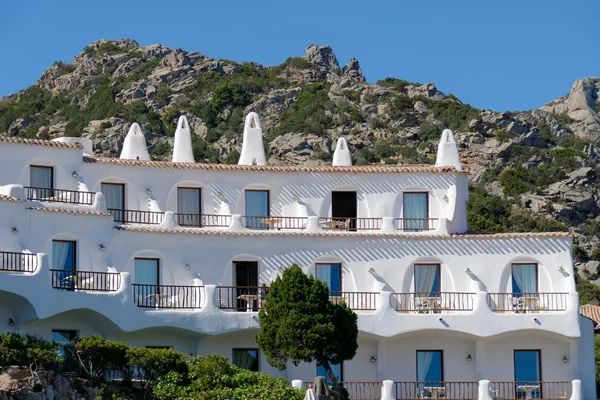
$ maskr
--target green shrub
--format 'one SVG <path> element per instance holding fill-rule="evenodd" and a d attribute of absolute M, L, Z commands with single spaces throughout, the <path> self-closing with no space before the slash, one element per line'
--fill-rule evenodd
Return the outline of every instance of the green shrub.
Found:
<path fill-rule="evenodd" d="M 593 260 L 600 261 L 600 248 L 597 248 L 597 247 L 593 249 L 591 253 L 591 257 Z"/>
<path fill-rule="evenodd" d="M 458 131 L 465 130 L 469 121 L 473 119 L 478 119 L 480 115 L 480 111 L 467 104 L 464 104 L 457 101 L 441 100 L 435 100 L 423 99 L 433 112 L 435 118 L 443 122 L 444 126 L 454 131 Z"/>
<path fill-rule="evenodd" d="M 129 365 L 147 387 L 156 382 L 159 377 L 171 372 L 182 374 L 187 374 L 187 366 L 185 356 L 181 353 L 171 349 L 153 348 L 128 348 L 126 352 L 126 359 Z"/>
<path fill-rule="evenodd" d="M 377 85 L 386 87 L 394 89 L 398 91 L 405 91 L 406 87 L 410 85 L 420 86 L 420 84 L 418 83 L 414 83 L 404 80 L 389 77 L 382 80 L 378 80 L 376 83 Z"/>
<path fill-rule="evenodd" d="M 467 206 L 467 224 L 470 230 L 481 232 L 488 232 L 493 233 L 506 232 L 508 223 L 508 217 L 510 213 L 510 203 L 498 196 L 487 193 L 485 189 L 481 187 L 470 188 L 469 195 L 469 200 Z"/>
<path fill-rule="evenodd" d="M 509 131 L 499 130 L 495 130 L 495 139 L 500 142 L 502 143 L 507 142 L 518 135 L 514 133 Z"/>
<path fill-rule="evenodd" d="M 419 127 L 419 137 L 421 141 L 429 142 L 432 141 L 439 140 L 441 136 L 440 128 L 432 122 L 428 121 L 423 121 Z"/>
<path fill-rule="evenodd" d="M 586 250 L 582 247 L 578 245 L 574 245 L 573 248 L 573 258 L 577 261 L 581 262 L 585 261 L 589 259 L 589 256 Z"/>
<path fill-rule="evenodd" d="M 56 61 L 52 64 L 57 67 L 57 76 L 61 76 L 68 73 L 74 72 L 76 68 L 74 65 L 70 64 L 66 64 L 61 61 Z"/>
<path fill-rule="evenodd" d="M 407 117 L 413 110 L 413 101 L 406 95 L 401 94 L 392 98 L 389 104 L 389 114 L 391 118 L 395 120 Z"/>
<path fill-rule="evenodd" d="M 581 278 L 577 284 L 576 289 L 580 296 L 580 301 L 581 305 L 588 304 L 600 304 L 600 287 L 599 287 L 588 281 Z"/>
<path fill-rule="evenodd" d="M 505 195 L 512 196 L 520 194 L 532 189 L 533 185 L 533 178 L 529 171 L 520 166 L 513 169 L 507 169 L 502 172 L 499 177 L 499 182 L 502 186 Z"/>
<path fill-rule="evenodd" d="M 94 382 L 102 381 L 106 372 L 111 371 L 117 372 L 122 378 L 126 380 L 130 378 L 130 371 L 127 364 L 126 354 L 129 347 L 125 343 L 108 340 L 99 336 L 77 338 L 74 344 L 74 349 L 76 353 L 74 356 L 80 363 L 81 370 L 84 376 Z"/>
<path fill-rule="evenodd" d="M 189 384 L 187 377 L 177 372 L 171 371 L 162 376 L 160 376 L 152 389 L 152 392 L 155 398 L 159 400 L 186 400 L 192 398 L 192 389 L 188 386 Z"/>
<path fill-rule="evenodd" d="M 565 224 L 549 217 L 544 216 L 536 220 L 536 227 L 531 231 L 538 232 L 567 232 L 569 228 Z"/>
<path fill-rule="evenodd" d="M 551 114 L 560 124 L 565 126 L 574 122 L 576 121 L 565 113 L 559 114 L 555 113 L 551 113 Z"/>
<path fill-rule="evenodd" d="M 58 344 L 55 342 L 49 342 L 38 336 L 29 334 L 8 333 L 6 334 L 0 334 L 0 367 L 15 365 L 31 367 L 32 370 L 38 370 L 52 368 L 59 362 L 58 355 Z"/>

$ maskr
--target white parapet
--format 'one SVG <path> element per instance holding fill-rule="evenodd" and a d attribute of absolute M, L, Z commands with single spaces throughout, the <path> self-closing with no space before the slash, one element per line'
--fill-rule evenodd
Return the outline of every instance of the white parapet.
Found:
<path fill-rule="evenodd" d="M 174 145 L 172 161 L 177 162 L 193 163 L 195 162 L 192 149 L 191 132 L 186 116 L 181 115 L 179 118 L 174 139 Z"/>
<path fill-rule="evenodd" d="M 381 400 L 395 400 L 395 398 L 392 393 L 393 386 L 394 382 L 391 380 L 384 380 L 383 383 L 382 387 Z"/>
<path fill-rule="evenodd" d="M 150 160 L 145 138 L 142 132 L 141 128 L 138 123 L 133 123 L 130 128 L 126 137 L 124 141 L 123 148 L 119 159 L 147 160 Z"/>
<path fill-rule="evenodd" d="M 86 155 L 93 155 L 93 143 L 91 139 L 78 137 L 58 137 L 60 138 L 53 139 L 51 140 L 55 142 L 70 143 L 79 143 L 82 145 L 83 149 L 83 153 Z"/>
<path fill-rule="evenodd" d="M 239 160 L 238 165 L 266 165 L 266 157 L 263 143 L 262 130 L 258 114 L 251 112 L 246 116 L 243 137 L 242 151 Z"/>
<path fill-rule="evenodd" d="M 335 150 L 333 156 L 332 166 L 351 166 L 352 164 L 351 155 L 345 138 L 342 137 L 338 139 Z"/>
<path fill-rule="evenodd" d="M 439 144 L 438 149 L 436 163 L 435 165 L 439 167 L 446 166 L 454 166 L 458 171 L 463 169 L 458 150 L 453 134 L 453 132 L 449 129 L 445 129 L 442 134 Z"/>

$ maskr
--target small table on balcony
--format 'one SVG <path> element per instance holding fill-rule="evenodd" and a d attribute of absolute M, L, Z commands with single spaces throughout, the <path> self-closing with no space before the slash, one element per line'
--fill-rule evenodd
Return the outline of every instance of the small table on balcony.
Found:
<path fill-rule="evenodd" d="M 265 218 L 260 220 L 260 224 L 263 225 L 268 225 L 269 229 L 272 229 L 277 228 L 279 231 L 281 228 L 281 224 L 282 220 L 278 218 Z"/>
<path fill-rule="evenodd" d="M 146 296 L 146 299 L 149 300 L 154 300 L 156 309 L 157 308 L 164 303 L 162 302 L 166 300 L 170 297 L 168 296 L 170 295 L 164 294 L 154 293 L 156 294 L 151 294 Z"/>
<path fill-rule="evenodd" d="M 417 297 L 417 298 L 420 302 L 428 304 L 427 308 L 424 308 L 418 307 L 417 311 L 419 312 L 426 311 L 426 313 L 431 313 L 437 309 L 435 306 L 437 303 L 439 306 L 440 297 L 437 297 L 434 296 L 430 297 Z"/>
<path fill-rule="evenodd" d="M 254 302 L 255 300 L 258 304 L 261 300 L 261 295 L 257 294 L 245 294 L 243 295 L 238 296 L 239 301 L 240 300 L 245 300 L 247 304 L 247 312 L 252 312 L 255 307 L 254 306 Z"/>
<path fill-rule="evenodd" d="M 518 302 L 520 302 L 524 304 L 524 308 L 526 308 L 522 311 L 533 311 L 538 310 L 539 306 L 538 308 L 539 297 L 530 297 L 522 296 L 518 298 Z"/>
<path fill-rule="evenodd" d="M 526 395 L 526 399 L 532 399 L 533 391 L 540 388 L 540 386 L 538 385 L 518 385 L 517 388 L 517 390 L 522 390 L 524 391 Z"/>
<path fill-rule="evenodd" d="M 444 393 L 445 389 L 445 387 L 441 386 L 433 386 L 431 387 L 423 387 L 424 391 L 427 391 L 431 393 L 432 399 L 436 399 L 438 398 L 440 394 Z"/>
<path fill-rule="evenodd" d="M 73 289 L 82 289 L 84 290 L 89 288 L 93 282 L 93 278 L 80 275 L 69 275 L 62 279 L 61 283 L 64 285 L 73 285 Z"/>
<path fill-rule="evenodd" d="M 335 230 L 346 230 L 348 227 L 347 221 L 343 220 L 329 220 L 327 221 L 321 222 L 322 227 L 326 229 Z"/>

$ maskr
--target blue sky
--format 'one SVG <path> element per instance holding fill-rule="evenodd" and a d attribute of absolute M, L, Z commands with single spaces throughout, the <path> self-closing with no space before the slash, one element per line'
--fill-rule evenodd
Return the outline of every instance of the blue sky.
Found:
<path fill-rule="evenodd" d="M 422 0 L 356 1 L 352 0 L 252 1 L 138 1 L 24 0 L 3 2 L 0 6 L 0 96 L 16 92 L 33 84 L 45 69 L 57 60 L 69 61 L 88 44 L 97 39 L 131 38 L 143 45 L 159 43 L 175 48 L 201 52 L 212 57 L 277 65 L 290 56 L 301 56 L 309 44 L 331 45 L 342 67 L 352 56 L 358 59 L 369 83 L 389 76 L 423 83 L 434 82 L 440 91 L 453 94 L 476 107 L 500 111 L 536 108 L 553 99 L 567 93 L 575 79 L 600 75 L 600 24 L 597 19 L 600 14 L 599 0 Z"/>

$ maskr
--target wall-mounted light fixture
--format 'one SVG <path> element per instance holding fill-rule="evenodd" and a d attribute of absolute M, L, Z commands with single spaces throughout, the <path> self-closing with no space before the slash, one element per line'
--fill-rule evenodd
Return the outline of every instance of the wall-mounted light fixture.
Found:
<path fill-rule="evenodd" d="M 99 250 L 101 251 L 105 251 L 106 249 L 106 247 L 102 244 L 99 245 Z"/>
<path fill-rule="evenodd" d="M 188 263 L 185 264 L 185 269 L 189 271 L 191 270 L 191 265 Z"/>
<path fill-rule="evenodd" d="M 15 322 L 14 319 L 10 318 L 8 321 L 8 325 L 11 327 L 15 326 Z"/>
<path fill-rule="evenodd" d="M 378 359 L 374 356 L 372 356 L 371 355 L 370 360 L 371 363 L 375 363 L 377 360 Z"/>
<path fill-rule="evenodd" d="M 472 358 L 471 354 L 468 354 L 466 358 L 466 361 L 470 362 L 471 361 L 474 359 Z"/>
<path fill-rule="evenodd" d="M 471 268 L 466 268 L 465 273 L 469 275 L 472 275 L 473 274 L 471 270 L 469 269 Z"/>
<path fill-rule="evenodd" d="M 74 178 L 78 178 L 79 174 L 78 176 L 78 173 L 75 171 L 72 172 L 72 177 Z"/>
<path fill-rule="evenodd" d="M 374 268 L 372 267 L 371 266 L 368 270 L 369 273 L 374 274 L 375 272 Z"/>
<path fill-rule="evenodd" d="M 565 274 L 568 272 L 562 267 L 564 266 L 560 266 L 559 271 L 560 273 Z"/>
<path fill-rule="evenodd" d="M 146 193 L 149 197 L 150 196 L 152 195 L 152 190 L 150 188 L 146 188 Z"/>
<path fill-rule="evenodd" d="M 443 200 L 447 202 L 449 202 L 449 199 L 447 195 L 444 195 Z"/>
<path fill-rule="evenodd" d="M 220 191 L 218 192 L 217 192 L 216 196 L 221 200 L 225 199 L 224 198 L 224 194 Z"/>
<path fill-rule="evenodd" d="M 299 196 L 295 194 L 292 197 L 292 201 L 297 202 L 301 201 L 300 200 Z"/>
<path fill-rule="evenodd" d="M 565 356 L 562 357 L 562 362 L 565 363 L 566 363 L 570 360 Z"/>
<path fill-rule="evenodd" d="M 12 234 L 17 235 L 19 232 L 17 228 L 16 227 L 12 227 Z"/>

